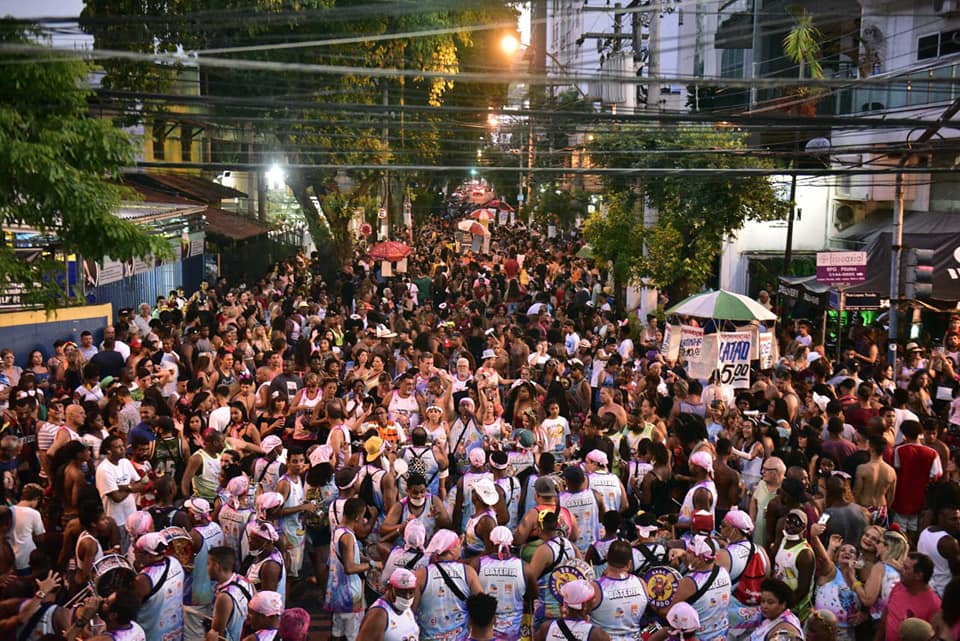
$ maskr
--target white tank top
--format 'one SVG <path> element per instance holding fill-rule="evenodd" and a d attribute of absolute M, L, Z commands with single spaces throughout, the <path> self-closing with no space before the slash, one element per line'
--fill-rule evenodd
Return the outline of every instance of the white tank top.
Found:
<path fill-rule="evenodd" d="M 581 620 L 564 619 L 564 620 L 574 639 L 578 641 L 588 641 L 592 630 L 593 626 L 590 622 Z M 546 641 L 570 641 L 559 627 L 557 621 L 553 621 L 549 626 L 546 637 Z"/>
<path fill-rule="evenodd" d="M 599 506 L 596 500 L 593 489 L 588 488 L 575 492 L 561 492 L 559 496 L 560 505 L 568 509 L 577 521 L 579 528 L 578 538 L 574 542 L 581 553 L 585 553 L 590 546 L 599 540 L 600 534 Z"/>
<path fill-rule="evenodd" d="M 941 539 L 949 534 L 944 531 L 931 531 L 928 527 L 920 533 L 917 546 L 917 551 L 930 557 L 934 564 L 934 571 L 929 584 L 938 595 L 942 597 L 945 588 L 952 578 L 949 562 L 938 552 L 938 545 Z"/>
<path fill-rule="evenodd" d="M 135 622 L 131 622 L 128 627 L 111 631 L 105 633 L 115 641 L 146 641 L 146 636 L 144 631 L 139 624 Z"/>
<path fill-rule="evenodd" d="M 633 641 L 638 639 L 647 604 L 647 596 L 641 581 L 636 575 L 628 574 L 622 580 L 607 576 L 601 576 L 598 580 L 602 594 L 600 604 L 590 613 L 591 621 L 609 634 L 612 641 Z"/>
<path fill-rule="evenodd" d="M 68 568 L 75 570 L 78 568 L 79 550 L 79 546 L 84 539 L 91 539 L 96 543 L 97 549 L 93 559 L 94 564 L 104 556 L 101 544 L 100 544 L 99 540 L 88 532 L 84 530 L 80 534 L 76 542 L 74 558 L 70 561 L 72 567 Z"/>
<path fill-rule="evenodd" d="M 406 431 L 408 434 L 419 425 L 420 420 L 419 411 L 419 405 L 415 396 L 412 394 L 405 399 L 401 397 L 397 391 L 393 391 L 388 407 L 388 416 L 390 420 L 399 421 L 401 416 L 406 416 L 409 420 L 409 426 Z"/>
<path fill-rule="evenodd" d="M 614 474 L 607 472 L 594 472 L 589 475 L 589 487 L 599 493 L 604 503 L 605 510 L 612 510 L 621 511 L 623 498 L 621 491 L 621 484 L 619 478 Z"/>
<path fill-rule="evenodd" d="M 331 440 L 332 435 L 338 431 L 343 435 L 342 441 L 344 445 L 340 450 L 336 451 L 337 457 L 335 468 L 339 470 L 345 465 L 348 458 L 352 456 L 351 433 L 349 429 L 343 422 L 333 428 L 328 435 L 326 444 L 332 447 Z"/>
<path fill-rule="evenodd" d="M 389 602 L 382 598 L 380 598 L 370 607 L 383 609 L 387 617 L 387 623 L 383 635 L 383 641 L 413 641 L 419 638 L 419 629 L 412 608 L 409 608 L 400 613 Z"/>
<path fill-rule="evenodd" d="M 723 637 L 729 626 L 728 607 L 731 594 L 731 585 L 730 576 L 726 569 L 720 567 L 713 582 L 703 595 L 695 602 L 691 604 L 699 615 L 701 626 L 701 632 L 697 639 L 705 640 Z M 692 572 L 688 575 L 695 583 L 698 590 L 709 580 L 712 570 Z"/>
<path fill-rule="evenodd" d="M 249 552 L 248 541 L 245 530 L 246 524 L 253 518 L 254 510 L 249 507 L 243 507 L 236 509 L 226 503 L 221 508 L 218 517 L 223 533 L 225 545 L 239 552 L 239 558 L 245 559 Z"/>

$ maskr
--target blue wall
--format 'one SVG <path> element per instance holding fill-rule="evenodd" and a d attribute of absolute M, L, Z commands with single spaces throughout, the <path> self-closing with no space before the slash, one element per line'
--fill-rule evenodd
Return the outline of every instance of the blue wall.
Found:
<path fill-rule="evenodd" d="M 68 308 L 56 310 L 49 317 L 42 311 L 17 312 L 0 314 L 0 348 L 10 348 L 15 352 L 17 365 L 25 367 L 30 352 L 35 349 L 40 349 L 46 358 L 52 355 L 53 350 L 52 345 L 55 340 L 73 340 L 78 343 L 81 331 L 88 330 L 93 332 L 97 343 L 101 340 L 104 327 L 112 321 L 113 309 L 110 304 Z"/>
<path fill-rule="evenodd" d="M 172 290 L 183 287 L 188 294 L 199 288 L 203 269 L 203 254 L 181 261 L 162 265 L 146 272 L 125 278 L 113 283 L 94 288 L 88 295 L 88 302 L 99 304 L 110 303 L 115 309 L 126 308 L 136 308 L 140 303 L 147 302 L 153 307 L 157 296 L 165 296 Z"/>

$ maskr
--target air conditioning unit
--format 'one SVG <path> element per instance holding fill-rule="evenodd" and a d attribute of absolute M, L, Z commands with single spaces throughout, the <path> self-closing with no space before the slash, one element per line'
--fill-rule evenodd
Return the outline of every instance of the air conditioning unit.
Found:
<path fill-rule="evenodd" d="M 956 0 L 933 0 L 932 5 L 934 15 L 946 16 L 955 15 L 960 13 L 960 1 Z"/>
<path fill-rule="evenodd" d="M 844 200 L 836 200 L 833 204 L 833 223 L 834 227 L 837 231 L 841 231 L 865 219 L 867 213 L 866 206 L 863 202 Z"/>

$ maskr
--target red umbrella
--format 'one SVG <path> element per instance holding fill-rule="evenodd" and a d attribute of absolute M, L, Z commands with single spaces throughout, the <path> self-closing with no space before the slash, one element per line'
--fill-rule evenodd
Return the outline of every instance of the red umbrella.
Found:
<path fill-rule="evenodd" d="M 479 219 L 484 217 L 489 219 L 493 216 L 488 209 L 484 208 L 480 208 L 473 211 L 469 214 L 469 217 L 475 219 Z"/>
<path fill-rule="evenodd" d="M 474 222 L 470 227 L 469 230 L 471 234 L 478 235 L 484 235 L 486 232 L 486 228 L 479 223 Z"/>
<path fill-rule="evenodd" d="M 412 252 L 412 248 L 402 242 L 394 241 L 385 241 L 375 245 L 370 249 L 369 254 L 372 259 L 390 262 L 394 262 L 399 261 L 406 257 Z"/>
<path fill-rule="evenodd" d="M 483 205 L 483 207 L 491 208 L 495 208 L 499 210 L 511 212 L 515 210 L 507 202 L 496 199 L 488 202 Z"/>

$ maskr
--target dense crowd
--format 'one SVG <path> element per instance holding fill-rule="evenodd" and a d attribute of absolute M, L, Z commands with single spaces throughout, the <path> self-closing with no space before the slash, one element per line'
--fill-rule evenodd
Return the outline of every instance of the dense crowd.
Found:
<path fill-rule="evenodd" d="M 303 641 L 311 621 L 303 595 L 331 612 L 334 639 L 372 641 L 588 641 L 793 639 L 858 641 L 960 639 L 960 495 L 955 451 L 947 444 L 960 425 L 956 373 L 960 367 L 960 319 L 953 319 L 939 349 L 906 344 L 902 363 L 884 364 L 869 327 L 855 326 L 843 357 L 833 363 L 804 322 L 777 325 L 780 358 L 772 369 L 752 371 L 748 389 L 694 378 L 660 346 L 664 317 L 617 311 L 604 270 L 582 256 L 576 235 L 549 237 L 519 224 L 494 228 L 488 253 L 474 251 L 441 222 L 423 226 L 404 272 L 388 275 L 361 250 L 325 280 L 325 257 L 297 255 L 252 284 L 215 283 L 119 311 L 114 324 L 35 350 L 20 364 L 10 349 L 0 350 L 0 476 L 0 638 L 28 641 L 83 638 L 118 641 Z"/>

